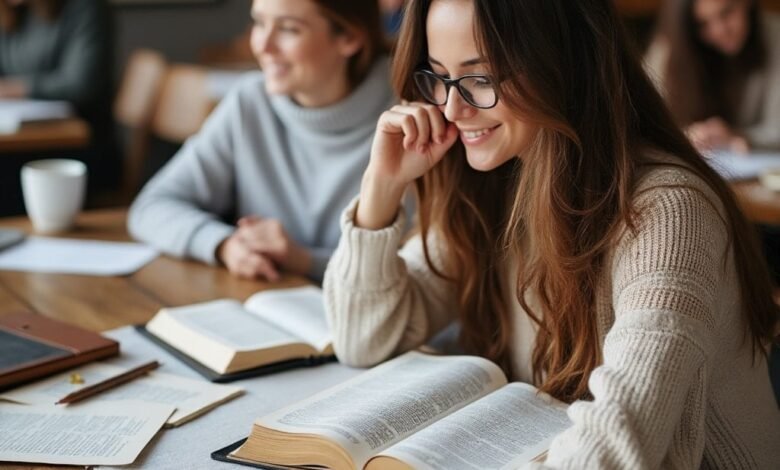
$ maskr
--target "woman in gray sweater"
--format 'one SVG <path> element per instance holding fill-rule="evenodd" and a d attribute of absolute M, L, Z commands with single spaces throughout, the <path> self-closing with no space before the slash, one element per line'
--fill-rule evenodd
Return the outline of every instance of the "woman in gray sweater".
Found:
<path fill-rule="evenodd" d="M 178 154 L 144 188 L 130 209 L 128 225 L 133 236 L 175 256 L 194 258 L 212 264 L 221 264 L 240 277 L 276 280 L 282 270 L 319 280 L 340 235 L 338 215 L 359 189 L 361 175 L 366 167 L 377 117 L 396 100 L 389 86 L 389 68 L 376 1 L 357 0 L 334 3 L 316 0 L 298 2 L 255 0 L 252 7 L 253 27 L 251 45 L 263 71 L 247 75 L 220 104 L 197 135 L 187 141 Z"/>

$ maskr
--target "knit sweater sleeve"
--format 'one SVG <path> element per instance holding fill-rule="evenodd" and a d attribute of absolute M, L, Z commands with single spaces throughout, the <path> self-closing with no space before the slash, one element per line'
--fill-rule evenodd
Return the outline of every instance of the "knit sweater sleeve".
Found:
<path fill-rule="evenodd" d="M 728 250 L 725 226 L 718 211 L 702 192 L 691 187 L 654 187 L 636 198 L 642 214 L 635 232 L 627 232 L 614 252 L 611 267 L 615 321 L 603 343 L 603 364 L 594 370 L 588 382 L 593 401 L 579 401 L 572 404 L 568 411 L 573 426 L 555 438 L 545 463 L 535 465 L 540 468 L 659 468 L 674 460 L 680 468 L 699 468 L 703 453 L 707 382 L 717 320 L 715 300 L 724 272 L 724 258 Z"/>
<path fill-rule="evenodd" d="M 426 263 L 419 235 L 408 241 L 399 252 L 406 215 L 402 210 L 392 226 L 375 231 L 358 228 L 352 223 L 358 202 L 356 198 L 341 215 L 342 237 L 325 273 L 324 288 L 327 317 L 333 334 L 335 352 L 342 363 L 362 367 L 376 364 L 394 355 L 416 348 L 452 321 L 456 307 L 454 289 L 449 282 L 437 276 Z M 434 263 L 441 258 L 434 243 L 430 243 Z"/>
<path fill-rule="evenodd" d="M 170 255 L 193 258 L 211 264 L 216 264 L 215 251 L 220 242 L 231 235 L 236 228 L 224 222 L 221 218 L 233 210 L 235 202 L 234 145 L 231 130 L 240 129 L 240 95 L 236 89 L 223 99 L 198 133 L 187 141 L 182 148 L 146 185 L 131 206 L 128 216 L 128 229 L 133 237 L 151 245 Z"/>

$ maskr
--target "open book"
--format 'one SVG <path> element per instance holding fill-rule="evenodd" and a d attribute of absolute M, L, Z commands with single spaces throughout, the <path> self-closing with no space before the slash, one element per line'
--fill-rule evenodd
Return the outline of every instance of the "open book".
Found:
<path fill-rule="evenodd" d="M 351 380 L 255 421 L 250 435 L 242 445 L 226 455 L 225 460 L 267 468 L 304 467 L 325 467 L 335 469 L 442 469 L 465 468 L 494 469 L 512 468 L 543 456 L 553 437 L 570 425 L 566 412 L 567 406 L 525 384 L 509 383 L 498 367 L 488 360 L 471 356 L 433 356 L 412 352 L 381 365 Z"/>
<path fill-rule="evenodd" d="M 163 342 L 219 375 L 233 375 L 246 371 L 276 364 L 305 365 L 323 362 L 319 359 L 333 357 L 331 338 L 325 316 L 321 289 L 313 286 L 263 291 L 253 295 L 243 303 L 227 299 L 160 310 L 146 326 L 147 331 Z"/>

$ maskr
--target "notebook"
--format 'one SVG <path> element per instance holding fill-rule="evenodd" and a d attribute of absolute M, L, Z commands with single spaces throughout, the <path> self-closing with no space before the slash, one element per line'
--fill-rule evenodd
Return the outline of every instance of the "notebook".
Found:
<path fill-rule="evenodd" d="M 0 390 L 6 389 L 81 364 L 119 354 L 119 344 L 115 341 L 86 330 L 30 312 L 20 312 L 0 317 Z"/>

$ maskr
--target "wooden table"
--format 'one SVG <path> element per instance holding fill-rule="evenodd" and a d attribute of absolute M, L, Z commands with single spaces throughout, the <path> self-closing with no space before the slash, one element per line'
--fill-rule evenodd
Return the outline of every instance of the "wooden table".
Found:
<path fill-rule="evenodd" d="M 23 308 L 94 331 L 98 331 L 147 322 L 161 307 L 183 305 L 226 297 L 241 300 L 262 289 L 303 285 L 308 281 L 298 277 L 286 277 L 277 283 L 242 280 L 231 275 L 225 269 L 207 266 L 198 262 L 173 259 L 165 256 L 160 256 L 132 275 L 123 277 L 112 277 L 0 271 L 0 316 Z M 80 215 L 74 228 L 63 237 L 122 241 L 130 240 L 126 227 L 126 212 L 123 208 L 86 212 Z M 752 221 L 771 224 L 780 224 L 780 194 L 773 193 L 756 182 L 740 182 L 732 185 L 745 212 Z M 26 217 L 0 219 L 0 227 L 19 228 L 31 234 L 31 225 Z"/>
<path fill-rule="evenodd" d="M 262 289 L 305 285 L 307 281 L 298 277 L 286 277 L 276 283 L 270 283 L 238 279 L 222 268 L 216 268 L 192 261 L 185 261 L 161 256 L 131 275 L 122 277 L 112 277 L 0 271 L 0 316 L 23 308 L 94 331 L 98 331 L 147 322 L 161 307 L 183 305 L 226 297 L 241 300 Z M 73 229 L 62 237 L 121 241 L 130 241 L 126 228 L 126 211 L 121 209 L 84 212 Z M 32 233 L 30 223 L 26 217 L 0 219 L 0 227 L 17 228 Z"/>
<path fill-rule="evenodd" d="M 770 225 L 780 225 L 780 193 L 768 189 L 755 180 L 750 181 L 732 182 L 731 186 L 735 193 L 742 210 L 750 221 Z"/>
<path fill-rule="evenodd" d="M 0 134 L 0 153 L 39 151 L 69 149 L 86 147 L 90 141 L 90 130 L 88 125 L 84 120 L 77 118 L 68 119 L 26 123 L 16 132 L 12 134 Z"/>
<path fill-rule="evenodd" d="M 289 276 L 276 283 L 242 280 L 233 276 L 224 269 L 207 266 L 197 262 L 179 260 L 160 256 L 132 275 L 120 277 L 109 277 L 0 271 L 0 316 L 21 310 L 28 310 L 94 331 L 100 331 L 147 322 L 161 307 L 182 305 L 227 297 L 243 300 L 259 290 L 304 285 L 308 283 L 304 278 Z M 62 235 L 63 237 L 117 241 L 130 241 L 126 226 L 126 209 L 111 209 L 86 212 L 80 215 L 73 230 Z M 32 234 L 31 225 L 26 217 L 0 219 L 0 227 L 21 229 Z M 51 467 L 36 465 L 10 465 L 0 463 L 2 468 L 41 469 L 84 468 L 80 467 Z"/>

